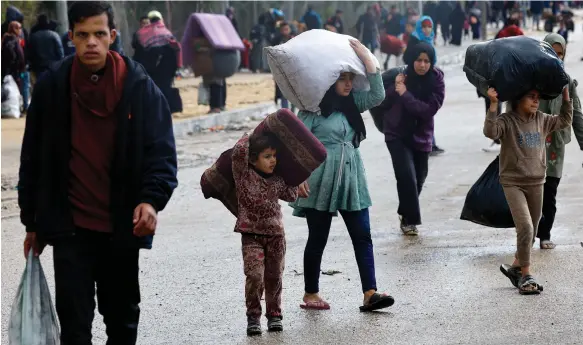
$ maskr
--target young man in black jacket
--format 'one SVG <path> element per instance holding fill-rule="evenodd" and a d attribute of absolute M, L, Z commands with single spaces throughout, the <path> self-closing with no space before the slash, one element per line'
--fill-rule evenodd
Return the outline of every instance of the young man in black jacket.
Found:
<path fill-rule="evenodd" d="M 69 10 L 70 35 L 77 52 L 50 68 L 38 82 L 28 113 L 22 148 L 19 178 L 19 203 L 22 223 L 26 226 L 25 255 L 32 249 L 39 256 L 45 244 L 53 245 L 55 277 L 56 306 L 61 328 L 61 344 L 91 345 L 91 331 L 95 306 L 94 298 L 96 284 L 99 312 L 103 315 L 109 344 L 136 344 L 140 296 L 138 279 L 139 248 L 151 248 L 159 211 L 163 210 L 177 185 L 177 162 L 171 115 L 166 100 L 141 66 L 109 49 L 116 36 L 112 7 L 107 2 L 82 1 L 73 3 Z"/>

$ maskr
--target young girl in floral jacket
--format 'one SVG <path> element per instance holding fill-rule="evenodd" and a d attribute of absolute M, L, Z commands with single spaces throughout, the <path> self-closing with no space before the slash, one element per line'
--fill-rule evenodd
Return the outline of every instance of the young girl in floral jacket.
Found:
<path fill-rule="evenodd" d="M 298 188 L 288 186 L 281 177 L 274 174 L 277 161 L 276 156 L 279 140 L 271 135 L 259 135 L 254 133 L 250 137 L 246 135 L 236 143 L 232 155 L 232 166 L 238 201 L 238 215 L 235 231 L 241 233 L 244 270 L 246 276 L 245 293 L 248 320 L 247 335 L 261 335 L 260 317 L 262 311 L 260 301 L 265 288 L 266 312 L 269 331 L 282 331 L 281 294 L 285 252 L 286 248 L 284 230 L 279 199 L 290 202 L 295 201 L 298 197 Z"/>

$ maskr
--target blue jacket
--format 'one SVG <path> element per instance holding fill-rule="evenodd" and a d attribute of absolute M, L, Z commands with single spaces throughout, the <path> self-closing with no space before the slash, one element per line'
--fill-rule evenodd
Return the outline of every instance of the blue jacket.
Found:
<path fill-rule="evenodd" d="M 124 56 L 128 73 L 124 85 L 122 97 L 115 111 L 118 120 L 113 162 L 111 172 L 111 206 L 114 240 L 123 245 L 151 249 L 153 237 L 139 238 L 133 235 L 133 211 L 139 203 L 149 203 L 158 211 L 163 210 L 177 185 L 177 161 L 171 114 L 167 101 L 141 65 Z M 75 229 L 72 219 L 68 190 L 70 173 L 69 166 L 71 151 L 71 110 L 70 75 L 74 56 L 69 56 L 52 66 L 37 82 L 27 114 L 26 125 L 21 152 L 21 164 L 19 173 L 18 200 L 21 211 L 21 221 L 25 226 L 27 232 L 36 232 L 38 238 L 52 245 L 56 239 L 74 235 Z"/>
<path fill-rule="evenodd" d="M 308 10 L 301 19 L 300 22 L 305 23 L 308 30 L 317 29 L 321 29 L 322 27 L 322 20 L 319 14 L 313 10 Z"/>

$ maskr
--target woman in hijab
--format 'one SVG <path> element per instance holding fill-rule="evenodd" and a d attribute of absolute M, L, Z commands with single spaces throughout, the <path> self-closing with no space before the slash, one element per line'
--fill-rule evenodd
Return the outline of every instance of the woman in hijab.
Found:
<path fill-rule="evenodd" d="M 404 55 L 404 61 L 414 61 L 416 58 L 414 49 L 408 49 L 411 47 L 421 42 L 424 42 L 433 47 L 435 39 L 435 32 L 433 29 L 433 22 L 431 18 L 427 16 L 422 16 L 416 23 L 416 27 L 408 43 L 407 48 Z M 446 152 L 441 148 L 436 145 L 435 137 L 433 137 L 432 142 L 432 146 L 431 155 L 438 155 Z M 432 63 L 435 64 L 435 61 Z"/>
<path fill-rule="evenodd" d="M 366 130 L 361 113 L 380 104 L 384 98 L 384 93 L 381 75 L 367 49 L 358 40 L 351 40 L 350 44 L 365 65 L 370 85 L 370 91 L 352 92 L 353 73 L 341 72 L 339 79 L 332 85 L 320 102 L 320 113 L 300 111 L 298 116 L 311 131 L 326 147 L 327 155 L 326 161 L 312 173 L 308 181 L 300 186 L 300 196 L 306 196 L 291 204 L 295 216 L 306 217 L 309 233 L 304 255 L 304 269 L 305 291 L 301 308 L 323 310 L 331 307 L 319 294 L 319 284 L 320 268 L 323 252 L 327 242 L 333 216 L 339 212 L 343 218 L 352 241 L 359 270 L 364 296 L 361 311 L 370 311 L 388 307 L 394 303 L 394 298 L 385 294 L 377 293 L 373 250 L 368 209 L 371 203 L 365 172 L 359 149 L 360 144 L 366 137 Z"/>
<path fill-rule="evenodd" d="M 409 55 L 413 52 L 409 48 L 419 43 L 420 42 L 424 42 L 432 46 L 433 46 L 435 35 L 433 28 L 434 23 L 432 19 L 428 16 L 422 16 L 416 23 L 414 31 L 410 37 L 407 45 L 407 49 L 404 56 L 404 60 L 410 59 Z"/>
<path fill-rule="evenodd" d="M 451 30 L 451 39 L 450 43 L 454 45 L 460 46 L 461 45 L 463 29 L 464 29 L 464 23 L 466 20 L 466 15 L 462 7 L 460 2 L 458 1 L 454 9 L 450 14 Z"/>
<path fill-rule="evenodd" d="M 22 45 L 21 44 L 21 39 L 22 27 L 20 23 L 16 21 L 11 21 L 8 26 L 7 32 L 3 35 L 1 43 L 1 77 L 3 82 L 5 75 L 11 75 L 20 88 L 21 83 L 21 75 L 25 70 L 26 64 Z"/>
<path fill-rule="evenodd" d="M 553 132 L 546 139 L 547 167 L 543 196 L 542 217 L 539 224 L 537 236 L 540 240 L 540 249 L 554 249 L 556 245 L 551 240 L 551 230 L 554 222 L 556 210 L 556 201 L 557 189 L 561 178 L 565 154 L 565 145 L 571 141 L 571 128 L 565 128 L 565 129 Z M 569 94 L 573 103 L 573 122 L 572 127 L 581 150 L 583 150 L 583 117 L 581 103 L 576 90 L 578 82 L 570 77 L 569 88 Z M 564 60 L 566 52 L 566 41 L 561 35 L 553 33 L 546 36 L 544 40 L 552 46 L 561 60 Z M 539 105 L 539 110 L 548 114 L 559 114 L 563 100 L 562 95 L 552 100 L 545 100 L 541 99 Z"/>
<path fill-rule="evenodd" d="M 407 66 L 404 74 L 400 74 L 396 77 L 394 85 L 390 85 L 386 90 L 386 98 L 382 106 L 385 110 L 383 131 L 385 135 L 386 144 L 390 153 L 397 183 L 397 188 L 399 199 L 398 213 L 400 220 L 400 228 L 405 235 L 412 236 L 418 236 L 417 226 L 421 224 L 421 215 L 419 201 L 419 196 L 428 173 L 428 159 L 431 151 L 434 128 L 434 116 L 443 104 L 445 90 L 443 72 L 435 67 L 435 52 L 433 47 L 427 43 L 422 42 L 411 48 L 411 52 L 406 60 Z"/>

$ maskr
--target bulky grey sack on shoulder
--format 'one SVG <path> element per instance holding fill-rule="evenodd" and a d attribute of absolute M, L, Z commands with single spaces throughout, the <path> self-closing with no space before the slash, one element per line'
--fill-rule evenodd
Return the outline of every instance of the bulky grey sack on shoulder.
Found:
<path fill-rule="evenodd" d="M 295 37 L 284 44 L 265 48 L 268 63 L 275 80 L 285 98 L 301 110 L 316 112 L 320 110 L 319 105 L 326 92 L 337 80 L 342 72 L 351 72 L 355 74 L 353 85 L 354 91 L 365 91 L 371 89 L 366 74 L 366 68 L 354 51 L 349 42 L 353 37 L 319 29 L 305 32 Z M 379 62 L 369 50 L 370 55 L 378 68 L 380 68 Z"/>
<path fill-rule="evenodd" d="M 12 308 L 10 317 L 8 333 L 9 337 L 9 345 L 57 345 L 60 343 L 59 338 L 59 328 L 56 313 L 51 298 L 50 292 L 40 261 L 39 257 L 34 257 L 31 250 L 28 256 L 25 268 Z"/>

